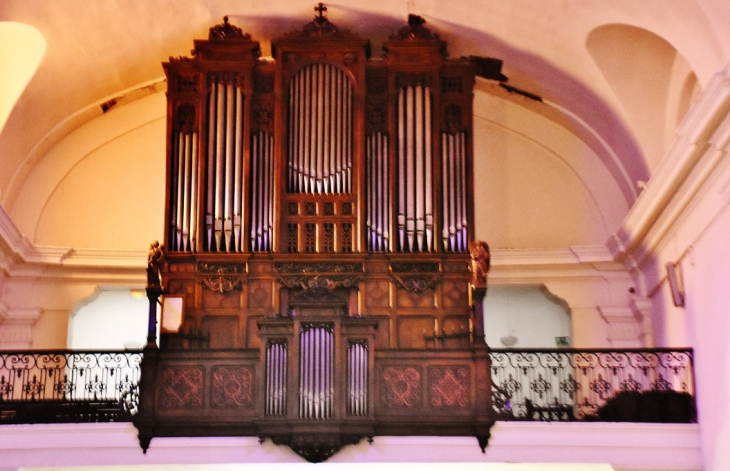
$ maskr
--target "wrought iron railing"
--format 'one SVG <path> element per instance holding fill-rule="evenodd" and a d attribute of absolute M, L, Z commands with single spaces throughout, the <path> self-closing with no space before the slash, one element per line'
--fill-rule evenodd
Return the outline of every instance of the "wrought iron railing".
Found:
<path fill-rule="evenodd" d="M 136 412 L 138 403 L 138 387 L 142 355 L 141 351 L 108 352 L 54 351 L 25 351 L 21 352 L 0 352 L 0 423 L 100 422 L 119 421 L 129 421 Z"/>
<path fill-rule="evenodd" d="M 691 349 L 611 350 L 584 350 L 572 349 L 526 350 L 501 349 L 490 351 L 492 384 L 493 411 L 497 420 L 669 422 L 694 422 L 696 418 L 693 373 L 693 354 Z M 142 352 L 25 351 L 21 352 L 0 352 L 0 423 L 98 422 L 107 421 L 129 421 L 137 411 L 139 401 L 138 390 Z"/>
<path fill-rule="evenodd" d="M 693 373 L 693 354 L 691 349 L 603 350 L 554 349 L 548 350 L 523 350 L 502 349 L 490 351 L 493 407 L 497 420 L 593 421 L 646 422 L 696 422 Z"/>

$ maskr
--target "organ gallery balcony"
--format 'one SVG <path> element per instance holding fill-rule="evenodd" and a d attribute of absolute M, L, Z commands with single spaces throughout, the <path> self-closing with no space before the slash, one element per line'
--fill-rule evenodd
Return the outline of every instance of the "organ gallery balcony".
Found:
<path fill-rule="evenodd" d="M 283 341 L 267 342 L 262 359 L 257 351 L 183 349 L 173 355 L 149 348 L 145 351 L 158 359 L 162 385 L 149 391 L 154 397 L 156 434 L 172 436 L 203 435 L 263 436 L 292 447 L 307 460 L 321 461 L 335 453 L 338 445 L 384 435 L 474 435 L 476 418 L 488 403 L 474 404 L 474 398 L 491 383 L 491 410 L 486 413 L 489 421 L 519 421 L 688 423 L 696 421 L 691 349 L 581 350 L 574 349 L 524 350 L 502 349 L 489 351 L 491 381 L 478 383 L 478 372 L 468 366 L 474 355 L 469 349 L 456 348 L 438 352 L 386 350 L 373 354 L 364 343 L 334 338 L 331 325 L 303 321 L 298 362 Z M 26 351 L 0 353 L 0 424 L 139 421 L 141 352 Z M 346 335 L 370 331 L 373 324 L 356 322 L 345 329 Z M 313 434 L 319 441 L 297 441 L 299 434 Z M 281 334 L 277 321 L 269 321 L 269 332 Z M 341 350 L 346 361 L 335 362 L 335 350 Z M 335 380 L 337 374 L 344 374 L 346 381 Z M 438 333 L 447 342 L 447 333 Z"/>

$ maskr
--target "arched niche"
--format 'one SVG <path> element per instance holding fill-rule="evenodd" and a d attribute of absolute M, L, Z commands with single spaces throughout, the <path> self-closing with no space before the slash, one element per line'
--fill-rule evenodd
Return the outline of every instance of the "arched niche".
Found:
<path fill-rule="evenodd" d="M 654 170 L 670 145 L 674 129 L 689 108 L 689 104 L 697 80 L 695 73 L 685 58 L 665 39 L 645 29 L 624 24 L 607 24 L 591 30 L 586 40 L 586 48 L 615 95 L 642 148 L 650 170 Z"/>
<path fill-rule="evenodd" d="M 88 298 L 78 303 L 69 315 L 68 335 L 67 348 L 77 350 L 110 350 L 139 349 L 143 347 L 146 340 L 149 302 L 144 294 L 143 290 L 132 290 L 128 288 L 119 287 L 114 289 L 106 288 L 99 288 Z"/>
<path fill-rule="evenodd" d="M 553 348 L 564 345 L 565 340 L 570 344 L 571 327 L 570 310 L 566 302 L 550 293 L 544 285 L 492 285 L 489 289 L 484 302 L 484 317 L 485 333 L 487 344 L 493 348 Z"/>

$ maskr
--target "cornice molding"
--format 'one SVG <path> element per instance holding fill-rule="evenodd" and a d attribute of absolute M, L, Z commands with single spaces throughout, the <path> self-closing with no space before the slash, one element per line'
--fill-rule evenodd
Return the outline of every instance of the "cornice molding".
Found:
<path fill-rule="evenodd" d="M 102 283 L 137 284 L 143 285 L 145 281 L 145 270 L 147 259 L 147 251 L 88 249 L 77 249 L 69 247 L 35 246 L 19 231 L 3 207 L 0 205 L 0 271 L 7 278 L 20 279 L 27 278 L 57 281 L 65 279 L 77 281 L 93 280 Z M 4 307 L 0 304 L 0 319 L 3 318 Z"/>
<path fill-rule="evenodd" d="M 598 269 L 622 269 L 621 265 L 617 264 L 607 247 L 602 245 L 594 245 L 592 246 L 576 246 L 563 248 L 541 249 L 506 249 L 494 248 L 490 250 L 491 258 L 491 267 L 499 269 L 505 269 L 522 268 L 530 266 L 543 267 L 563 267 L 567 268 L 586 267 Z"/>
<path fill-rule="evenodd" d="M 641 266 L 649 255 L 653 254 L 679 217 L 712 176 L 713 172 L 725 158 L 730 148 L 730 63 L 725 69 L 717 73 L 677 129 L 677 136 L 673 144 L 624 220 L 619 230 L 609 238 L 606 245 L 616 260 L 621 262 L 631 269 Z"/>

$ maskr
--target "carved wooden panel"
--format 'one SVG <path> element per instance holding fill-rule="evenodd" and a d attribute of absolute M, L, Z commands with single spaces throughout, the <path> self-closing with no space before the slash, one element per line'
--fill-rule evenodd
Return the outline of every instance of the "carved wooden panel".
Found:
<path fill-rule="evenodd" d="M 168 366 L 163 368 L 160 375 L 161 379 L 159 403 L 161 408 L 166 409 L 194 409 L 202 407 L 203 403 L 203 397 L 204 381 L 203 374 L 205 369 L 201 366 Z"/>
<path fill-rule="evenodd" d="M 195 284 L 193 280 L 189 279 L 181 279 L 171 279 L 166 285 L 166 289 L 168 294 L 184 294 L 190 297 L 187 299 L 193 299 L 195 291 Z"/>
<path fill-rule="evenodd" d="M 272 307 L 272 291 L 273 289 L 271 280 L 259 280 L 250 282 L 249 286 L 247 304 L 248 308 L 253 309 L 264 309 Z"/>
<path fill-rule="evenodd" d="M 391 298 L 390 294 L 391 284 L 388 280 L 376 280 L 365 283 L 364 290 L 364 302 L 365 308 L 386 308 L 391 307 Z"/>
<path fill-rule="evenodd" d="M 254 402 L 254 380 L 255 376 L 253 367 L 243 366 L 226 366 L 213 366 L 211 374 L 211 407 L 224 408 L 249 408 L 253 406 Z"/>
<path fill-rule="evenodd" d="M 442 293 L 443 307 L 445 308 L 462 307 L 467 306 L 469 301 L 468 284 L 461 280 L 456 281 L 452 280 L 445 280 L 442 284 Z"/>
<path fill-rule="evenodd" d="M 234 290 L 221 293 L 222 292 L 215 291 L 208 289 L 204 289 L 202 293 L 202 307 L 205 309 L 210 309 L 239 308 L 241 305 L 242 294 L 240 290 Z"/>
<path fill-rule="evenodd" d="M 258 330 L 257 321 L 263 318 L 260 316 L 248 316 L 246 320 L 246 347 L 253 349 L 260 349 L 262 345 Z"/>
<path fill-rule="evenodd" d="M 239 320 L 238 316 L 206 316 L 202 322 L 202 328 L 210 337 L 210 348 L 240 348 L 239 341 Z"/>
<path fill-rule="evenodd" d="M 445 407 L 466 408 L 470 405 L 470 401 L 471 381 L 469 371 L 469 367 L 465 365 L 458 366 L 433 366 L 428 369 L 428 403 L 430 407 L 442 408 Z"/>
<path fill-rule="evenodd" d="M 430 316 L 400 316 L 397 321 L 397 343 L 399 348 L 425 348 L 426 344 L 425 337 L 433 335 L 435 327 L 434 318 Z"/>
<path fill-rule="evenodd" d="M 398 308 L 434 308 L 436 305 L 434 291 L 430 290 L 420 291 L 407 291 L 400 288 L 396 290 L 396 302 Z"/>
<path fill-rule="evenodd" d="M 385 406 L 389 408 L 416 408 L 422 406 L 422 375 L 420 369 L 416 367 L 406 366 L 391 366 L 382 369 L 380 376 L 380 399 Z"/>

